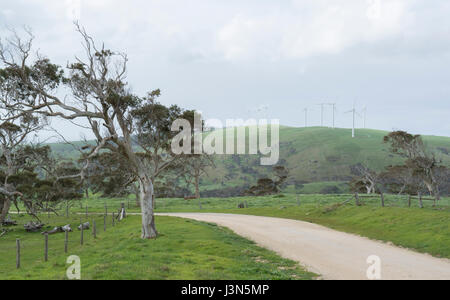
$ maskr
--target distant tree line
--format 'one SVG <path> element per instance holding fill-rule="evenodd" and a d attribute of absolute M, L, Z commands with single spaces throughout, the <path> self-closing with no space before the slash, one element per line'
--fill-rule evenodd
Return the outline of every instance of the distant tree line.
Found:
<path fill-rule="evenodd" d="M 395 131 L 384 137 L 384 143 L 389 145 L 391 153 L 400 157 L 404 160 L 403 164 L 397 165 L 390 165 L 382 172 L 377 172 L 360 163 L 351 167 L 351 173 L 355 176 L 350 183 L 352 191 L 368 193 L 392 193 L 399 194 L 418 195 L 427 193 L 435 199 L 435 205 L 439 202 L 442 194 L 450 194 L 450 170 L 427 148 L 420 135 L 413 135 L 403 131 Z"/>

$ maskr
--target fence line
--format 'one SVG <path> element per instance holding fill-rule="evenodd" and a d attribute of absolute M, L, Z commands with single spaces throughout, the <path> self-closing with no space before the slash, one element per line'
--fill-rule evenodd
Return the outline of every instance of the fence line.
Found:
<path fill-rule="evenodd" d="M 15 264 L 16 269 L 20 269 L 23 264 L 23 259 L 25 254 L 26 261 L 33 261 L 37 262 L 42 261 L 42 253 L 39 249 L 42 245 L 42 235 L 36 232 L 36 236 L 24 241 L 20 239 L 16 239 L 14 247 L 10 247 L 4 244 L 0 248 L 0 253 L 7 253 L 9 249 L 14 250 L 16 258 Z M 69 238 L 70 234 L 69 231 L 64 231 L 64 238 L 49 239 L 54 234 L 49 234 L 46 232 L 43 236 L 44 240 L 43 255 L 43 261 L 48 262 L 52 253 L 65 254 L 69 253 L 69 246 L 75 246 L 77 242 L 75 240 L 71 241 Z M 101 220 L 101 215 L 94 214 L 94 217 L 92 221 L 92 235 L 93 239 L 96 239 L 98 234 L 96 225 L 97 221 Z M 86 244 L 86 237 L 84 233 L 85 229 L 82 221 L 80 217 L 80 245 L 82 246 Z M 62 210 L 66 213 L 62 215 L 63 219 L 65 215 L 68 220 L 71 213 L 69 207 L 66 202 L 66 207 L 62 206 Z M 107 207 L 105 207 L 105 213 L 103 217 L 104 232 L 107 232 Z M 111 220 L 112 226 L 115 226 L 116 215 L 113 211 Z M 125 208 L 121 204 L 121 209 L 123 209 L 123 215 L 126 216 Z M 6 267 L 8 265 L 0 264 L 0 269 Z M 52 246 L 59 243 L 64 247 Z M 86 212 L 88 213 L 88 207 L 86 204 Z M 21 222 L 19 226 L 24 225 Z M 29 251 L 26 249 L 32 249 Z"/>
<path fill-rule="evenodd" d="M 16 239 L 16 268 L 19 269 L 20 267 L 20 239 Z"/>

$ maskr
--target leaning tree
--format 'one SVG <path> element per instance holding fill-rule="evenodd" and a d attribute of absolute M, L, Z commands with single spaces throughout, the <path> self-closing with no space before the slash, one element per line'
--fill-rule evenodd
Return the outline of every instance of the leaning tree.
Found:
<path fill-rule="evenodd" d="M 419 135 L 413 135 L 403 131 L 395 131 L 384 137 L 384 142 L 390 144 L 390 151 L 393 153 L 405 158 L 405 167 L 409 169 L 412 176 L 420 179 L 426 187 L 431 195 L 434 195 L 435 201 L 437 203 L 440 199 L 440 192 L 439 187 L 440 183 L 438 174 L 441 174 L 443 169 L 447 168 L 441 165 L 439 160 L 426 147 L 421 136 Z"/>
<path fill-rule="evenodd" d="M 167 128 L 168 121 L 176 117 L 176 109 L 161 112 L 162 119 L 155 126 L 152 107 L 160 94 L 159 89 L 149 93 L 147 97 L 140 98 L 131 93 L 126 82 L 127 60 L 126 54 L 107 50 L 103 44 L 100 48 L 80 25 L 76 24 L 76 30 L 82 36 L 85 53 L 85 58 L 75 57 L 74 63 L 69 63 L 65 69 L 52 63 L 49 59 L 39 55 L 32 61 L 31 45 L 32 35 L 25 41 L 16 35 L 0 47 L 0 59 L 5 66 L 13 71 L 22 85 L 38 96 L 27 101 L 18 100 L 12 107 L 23 114 L 33 113 L 49 117 L 58 117 L 69 121 L 84 120 L 95 137 L 96 142 L 85 156 L 86 163 L 81 167 L 81 176 L 89 167 L 89 160 L 97 155 L 102 149 L 118 154 L 130 167 L 140 187 L 140 203 L 142 214 L 142 238 L 155 238 L 157 234 L 154 218 L 154 189 L 153 180 L 156 174 L 167 168 L 175 158 L 167 152 L 168 143 L 162 143 L 164 147 L 157 149 L 152 141 L 171 137 L 166 131 L 160 133 L 158 126 Z M 57 92 L 47 87 L 49 82 L 60 88 Z M 150 135 L 156 131 L 155 139 Z M 134 147 L 137 140 L 139 147 Z"/>
<path fill-rule="evenodd" d="M 361 163 L 356 164 L 350 167 L 350 171 L 353 176 L 353 178 L 350 184 L 351 189 L 356 192 L 364 191 L 368 194 L 375 193 L 377 184 L 379 179 L 379 174 L 376 172 L 370 169 L 365 165 Z"/>

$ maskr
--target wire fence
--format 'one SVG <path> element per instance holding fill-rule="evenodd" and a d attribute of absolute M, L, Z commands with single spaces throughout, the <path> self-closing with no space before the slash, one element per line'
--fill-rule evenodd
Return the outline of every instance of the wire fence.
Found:
<path fill-rule="evenodd" d="M 380 207 L 382 206 L 382 199 L 381 195 L 377 194 L 368 195 L 364 194 L 358 194 L 359 200 L 357 204 L 354 194 L 325 195 L 317 194 L 281 194 L 277 195 L 254 197 L 215 198 L 187 200 L 179 199 L 157 199 L 157 211 L 165 212 L 200 211 L 257 208 L 271 208 L 275 209 L 287 207 L 306 207 L 304 206 L 319 207 L 345 203 L 348 207 L 354 205 Z M 412 196 L 384 194 L 384 207 L 417 208 L 421 207 L 419 199 L 417 195 Z M 450 209 L 450 198 L 444 197 L 439 201 L 434 204 L 434 199 L 428 196 L 422 196 L 422 204 L 424 209 Z"/>
<path fill-rule="evenodd" d="M 88 212 L 83 214 L 72 212 L 68 209 L 64 210 L 64 215 L 46 214 L 39 215 L 40 222 L 45 225 L 36 232 L 27 232 L 23 226 L 31 220 L 28 215 L 20 214 L 14 215 L 17 226 L 0 226 L 0 233 L 6 230 L 6 234 L 0 238 L 0 270 L 4 271 L 8 270 L 31 267 L 37 264 L 52 263 L 56 263 L 54 258 L 63 256 L 93 245 L 95 241 L 102 238 L 106 232 L 113 230 L 115 226 L 119 226 L 118 214 L 115 210 L 105 208 L 105 213 L 92 213 Z M 58 227 L 62 227 L 70 224 L 72 231 L 68 232 L 63 231 L 52 234 L 44 234 Z M 81 224 L 89 223 L 89 228 L 81 230 Z"/>

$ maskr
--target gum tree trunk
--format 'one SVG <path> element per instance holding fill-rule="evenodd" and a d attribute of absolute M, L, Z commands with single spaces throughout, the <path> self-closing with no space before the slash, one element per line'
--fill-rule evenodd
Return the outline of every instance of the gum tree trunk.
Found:
<path fill-rule="evenodd" d="M 140 207 L 140 188 L 138 186 L 134 186 L 133 189 L 133 193 L 134 191 L 135 197 L 136 207 Z"/>
<path fill-rule="evenodd" d="M 4 222 L 5 221 L 11 205 L 11 200 L 8 198 L 3 199 L 5 200 L 0 200 L 0 224 Z"/>
<path fill-rule="evenodd" d="M 424 208 L 423 204 L 422 195 L 419 191 L 418 195 L 419 199 L 419 204 L 420 208 Z"/>
<path fill-rule="evenodd" d="M 140 201 L 142 216 L 142 238 L 147 239 L 153 239 L 157 237 L 157 233 L 155 224 L 153 204 L 154 199 L 153 194 L 154 190 L 153 189 L 153 184 L 151 180 L 146 176 L 142 176 L 140 180 Z"/>
<path fill-rule="evenodd" d="M 5 202 L 5 199 L 0 199 L 0 224 L 4 221 L 3 214 L 3 210 Z"/>

